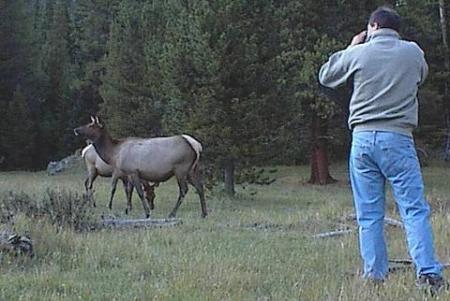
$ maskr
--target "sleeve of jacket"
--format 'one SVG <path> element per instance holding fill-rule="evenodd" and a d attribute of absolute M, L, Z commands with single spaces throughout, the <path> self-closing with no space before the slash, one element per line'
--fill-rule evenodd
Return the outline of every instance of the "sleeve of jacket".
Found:
<path fill-rule="evenodd" d="M 348 50 L 342 50 L 331 55 L 328 61 L 320 68 L 319 75 L 319 82 L 324 86 L 330 88 L 336 88 L 346 83 L 346 81 L 350 78 L 352 74 L 350 65 L 351 65 L 348 54 Z"/>
<path fill-rule="evenodd" d="M 421 73 L 421 77 L 419 85 L 422 85 L 425 81 L 427 77 L 429 69 L 429 68 L 424 56 L 422 54 L 422 60 Z"/>
<path fill-rule="evenodd" d="M 420 72 L 419 76 L 420 76 L 418 84 L 419 86 L 423 84 L 428 76 L 429 68 L 425 58 L 425 54 L 424 52 L 417 43 L 410 41 L 412 42 L 407 42 L 414 48 L 415 52 L 415 54 L 417 57 L 420 70 L 418 71 Z"/>

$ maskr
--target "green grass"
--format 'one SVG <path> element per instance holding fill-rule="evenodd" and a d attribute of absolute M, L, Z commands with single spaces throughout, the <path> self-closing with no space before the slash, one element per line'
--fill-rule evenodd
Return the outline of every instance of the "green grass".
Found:
<path fill-rule="evenodd" d="M 344 164 L 331 167 L 333 175 L 340 181 L 336 184 L 324 186 L 307 185 L 308 167 L 279 167 L 276 175 L 278 179 L 273 185 L 238 187 L 237 196 L 232 199 L 218 192 L 207 194 L 207 205 L 211 215 L 206 219 L 200 218 L 200 204 L 192 188 L 177 213 L 184 223 L 174 228 L 127 230 L 107 230 L 85 233 L 76 233 L 69 230 L 58 231 L 44 220 L 31 220 L 23 216 L 18 217 L 15 225 L 18 231 L 29 233 L 34 240 L 36 255 L 33 259 L 2 257 L 0 264 L 0 300 L 410 300 L 424 300 L 428 297 L 414 287 L 414 270 L 394 272 L 383 287 L 377 289 L 362 281 L 357 274 L 361 266 L 356 233 L 337 238 L 313 239 L 311 234 L 337 229 L 341 216 L 353 212 L 352 199 Z M 442 261 L 448 262 L 450 231 L 448 226 L 450 221 L 447 204 L 450 200 L 450 168 L 435 164 L 424 169 L 427 194 L 434 209 L 432 219 L 438 255 Z M 76 170 L 51 177 L 42 172 L 16 172 L 0 173 L 0 195 L 10 190 L 23 191 L 41 198 L 48 187 L 83 192 L 84 172 Z M 101 214 L 113 214 L 123 218 L 126 205 L 123 189 L 118 188 L 112 212 L 106 209 L 110 186 L 109 179 L 99 179 L 95 182 L 97 207 L 91 210 L 98 219 Z M 171 181 L 158 187 L 153 218 L 166 217 L 177 199 L 177 189 L 175 182 Z M 387 228 L 390 258 L 408 258 L 403 232 L 398 229 Z M 135 195 L 131 217 L 143 217 L 143 210 L 139 199 Z M 397 217 L 392 199 L 388 206 L 388 214 Z M 435 300 L 450 300 L 450 293 L 444 293 Z"/>

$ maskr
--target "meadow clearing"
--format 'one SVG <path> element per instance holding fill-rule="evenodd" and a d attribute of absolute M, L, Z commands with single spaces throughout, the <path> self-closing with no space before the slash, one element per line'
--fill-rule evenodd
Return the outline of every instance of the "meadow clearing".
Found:
<path fill-rule="evenodd" d="M 377 289 L 359 278 L 360 262 L 356 233 L 338 237 L 320 239 L 312 238 L 312 234 L 338 229 L 342 217 L 353 212 L 352 200 L 345 163 L 330 166 L 332 174 L 339 182 L 325 186 L 312 186 L 306 183 L 309 175 L 309 167 L 279 167 L 275 174 L 277 181 L 269 186 L 238 186 L 237 196 L 231 199 L 218 191 L 207 192 L 208 218 L 202 220 L 198 198 L 192 188 L 177 213 L 184 223 L 175 227 L 157 229 L 103 230 L 79 233 L 69 229 L 58 229 L 45 219 L 34 219 L 23 216 L 16 217 L 15 228 L 20 233 L 29 233 L 34 242 L 36 255 L 33 259 L 3 256 L 0 265 L 0 300 L 322 300 L 450 300 L 450 293 L 446 292 L 432 299 L 414 286 L 415 275 L 412 269 L 394 272 L 385 284 Z M 442 262 L 450 262 L 450 168 L 440 163 L 433 163 L 423 169 L 428 197 L 433 208 L 432 219 L 438 256 Z M 48 187 L 83 192 L 84 170 L 80 167 L 54 176 L 49 176 L 44 172 L 0 172 L 0 195 L 4 196 L 9 191 L 22 191 L 40 199 Z M 90 210 L 95 219 L 103 213 L 123 217 L 126 205 L 124 193 L 121 186 L 117 191 L 112 213 L 106 208 L 109 192 L 109 179 L 99 179 L 95 183 L 97 207 Z M 174 205 L 177 194 L 177 184 L 168 181 L 156 189 L 156 208 L 152 214 L 154 218 L 165 218 Z M 408 258 L 403 232 L 400 228 L 386 227 L 390 258 Z M 142 204 L 134 194 L 132 217 L 143 217 Z M 387 212 L 390 217 L 399 218 L 390 195 L 387 204 Z"/>

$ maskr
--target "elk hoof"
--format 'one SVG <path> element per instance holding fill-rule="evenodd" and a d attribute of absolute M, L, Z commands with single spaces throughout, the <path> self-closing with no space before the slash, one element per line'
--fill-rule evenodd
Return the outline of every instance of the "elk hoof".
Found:
<path fill-rule="evenodd" d="M 173 213 L 173 212 L 169 214 L 168 218 L 175 218 L 176 217 L 176 213 Z"/>
<path fill-rule="evenodd" d="M 146 214 L 146 219 L 149 219 L 150 218 L 150 214 Z"/>
<path fill-rule="evenodd" d="M 202 213 L 201 217 L 204 218 L 206 218 L 208 214 L 206 213 Z"/>
<path fill-rule="evenodd" d="M 127 207 L 125 210 L 125 213 L 127 216 L 129 211 Z"/>

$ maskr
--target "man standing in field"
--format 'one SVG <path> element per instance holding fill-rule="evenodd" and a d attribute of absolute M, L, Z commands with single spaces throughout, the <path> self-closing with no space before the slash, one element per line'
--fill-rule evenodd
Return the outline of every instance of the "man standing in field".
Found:
<path fill-rule="evenodd" d="M 424 197 L 424 187 L 413 139 L 412 132 L 418 122 L 418 111 L 417 90 L 427 76 L 428 68 L 423 52 L 416 43 L 400 40 L 399 31 L 401 18 L 395 10 L 382 6 L 371 14 L 366 31 L 355 36 L 348 48 L 333 54 L 320 70 L 319 79 L 321 84 L 330 88 L 336 88 L 350 80 L 353 84 L 353 93 L 349 104 L 350 113 L 348 123 L 353 133 L 353 138 L 349 165 L 351 182 L 359 229 L 360 252 L 364 263 L 364 278 L 376 281 L 383 281 L 388 275 L 388 256 L 383 231 L 385 207 L 385 180 L 390 182 L 406 231 L 409 252 L 415 264 L 417 276 L 417 284 L 434 290 L 443 287 L 445 283 L 442 276 L 442 266 L 436 259 L 433 245 L 432 230 L 429 222 L 430 208 Z"/>

